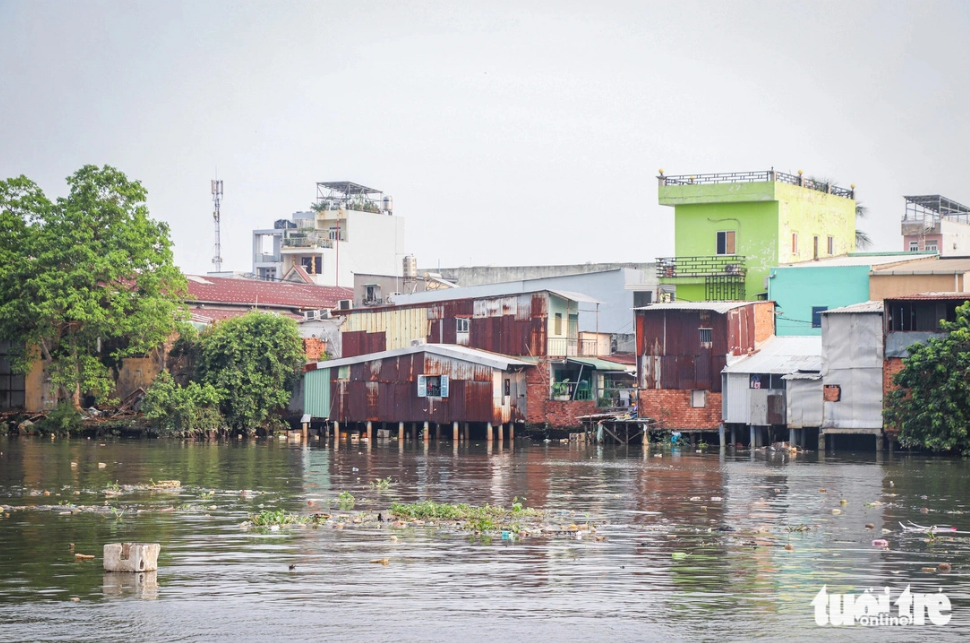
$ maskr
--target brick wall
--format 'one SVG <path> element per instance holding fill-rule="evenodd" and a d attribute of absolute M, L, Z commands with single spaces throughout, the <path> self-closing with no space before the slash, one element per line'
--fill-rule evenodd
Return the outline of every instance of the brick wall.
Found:
<path fill-rule="evenodd" d="M 883 406 L 886 407 L 888 396 L 896 387 L 893 383 L 893 376 L 903 369 L 903 362 L 902 358 L 891 357 L 884 360 L 883 377 Z M 884 431 L 893 434 L 898 433 L 899 429 L 884 423 Z"/>
<path fill-rule="evenodd" d="M 303 341 L 303 349 L 307 360 L 313 362 L 320 361 L 326 350 L 326 342 L 317 338 L 305 338 Z"/>
<path fill-rule="evenodd" d="M 656 419 L 660 426 L 677 429 L 717 429 L 722 421 L 722 394 L 706 391 L 706 404 L 704 408 L 695 408 L 691 406 L 691 390 L 647 389 L 639 391 L 639 402 L 638 411 L 639 415 Z"/>
<path fill-rule="evenodd" d="M 553 428 L 565 428 L 582 426 L 575 418 L 578 416 L 591 414 L 596 412 L 595 400 L 569 401 L 557 401 L 548 399 L 549 395 L 549 366 L 547 362 L 540 362 L 537 366 L 526 370 L 527 402 L 527 423 L 534 425 L 547 425 Z"/>

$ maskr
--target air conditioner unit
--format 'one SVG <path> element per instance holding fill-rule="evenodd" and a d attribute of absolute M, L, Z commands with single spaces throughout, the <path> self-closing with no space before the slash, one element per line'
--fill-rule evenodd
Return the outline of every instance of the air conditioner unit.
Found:
<path fill-rule="evenodd" d="M 327 309 L 323 309 L 319 310 L 305 311 L 304 314 L 304 320 L 313 320 L 330 319 L 332 316 L 331 310 Z"/>
<path fill-rule="evenodd" d="M 351 310 L 353 307 L 353 300 L 349 299 L 338 300 L 338 310 Z"/>

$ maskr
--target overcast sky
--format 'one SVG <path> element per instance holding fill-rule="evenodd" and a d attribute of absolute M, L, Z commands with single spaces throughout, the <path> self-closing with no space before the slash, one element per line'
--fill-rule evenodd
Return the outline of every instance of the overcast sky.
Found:
<path fill-rule="evenodd" d="M 970 205 L 970 36 L 970 2 L 541 2 L 421 3 L 403 2 L 37 2 L 0 0 L 0 178 L 26 174 L 53 196 L 65 193 L 64 178 L 84 164 L 110 164 L 145 183 L 152 215 L 171 224 L 178 265 L 191 274 L 211 270 L 214 234 L 209 180 L 216 176 L 225 181 L 222 240 L 225 269 L 251 270 L 251 231 L 310 205 L 317 181 L 351 180 L 393 195 L 396 214 L 406 218 L 407 246 L 422 267 L 482 264 L 505 265 L 650 260 L 673 252 L 672 209 L 658 206 L 655 175 L 661 166 L 668 174 L 777 169 L 853 183 L 872 214 L 862 225 L 881 250 L 902 250 L 899 228 L 904 194 L 940 193 Z"/>

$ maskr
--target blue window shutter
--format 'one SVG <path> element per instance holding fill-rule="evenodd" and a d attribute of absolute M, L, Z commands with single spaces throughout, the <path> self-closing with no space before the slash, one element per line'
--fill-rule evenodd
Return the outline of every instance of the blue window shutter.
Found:
<path fill-rule="evenodd" d="M 440 375 L 440 397 L 449 397 L 449 377 L 446 375 Z"/>
<path fill-rule="evenodd" d="M 417 383 L 417 395 L 422 398 L 427 396 L 427 384 L 425 375 L 419 375 Z"/>

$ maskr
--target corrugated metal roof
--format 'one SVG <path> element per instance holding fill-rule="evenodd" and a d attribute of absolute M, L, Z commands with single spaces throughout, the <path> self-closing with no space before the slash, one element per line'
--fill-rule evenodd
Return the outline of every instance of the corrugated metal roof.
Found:
<path fill-rule="evenodd" d="M 315 310 L 335 308 L 340 299 L 353 299 L 353 290 L 349 288 L 324 286 L 286 282 L 276 282 L 208 276 L 188 275 L 188 292 L 191 298 L 190 304 L 200 303 L 294 308 Z"/>
<path fill-rule="evenodd" d="M 920 261 L 909 262 L 898 266 L 889 266 L 882 268 L 873 268 L 871 274 L 876 276 L 893 275 L 927 275 L 942 274 L 951 275 L 955 273 L 963 273 L 970 272 L 970 257 L 959 257 L 957 258 L 938 258 L 924 259 Z"/>
<path fill-rule="evenodd" d="M 970 292 L 928 292 L 902 296 L 887 297 L 886 300 L 897 301 L 920 300 L 970 300 Z"/>
<path fill-rule="evenodd" d="M 935 257 L 935 253 L 930 254 L 903 252 L 884 254 L 853 254 L 794 263 L 780 264 L 778 268 L 804 268 L 858 266 L 874 266 L 899 263 L 903 263 L 924 260 L 929 256 Z"/>
<path fill-rule="evenodd" d="M 804 380 L 817 381 L 821 379 L 821 375 L 820 372 L 806 371 L 799 371 L 799 372 L 787 374 L 782 377 L 783 380 Z"/>
<path fill-rule="evenodd" d="M 319 362 L 314 365 L 316 369 L 327 368 L 332 368 L 391 358 L 423 352 L 506 370 L 511 366 L 533 366 L 534 364 L 504 355 L 458 345 L 432 344 L 419 344 L 419 345 L 339 359 Z"/>
<path fill-rule="evenodd" d="M 631 366 L 592 357 L 568 357 L 567 361 L 585 365 L 601 371 L 617 371 L 621 372 L 631 370 Z"/>
<path fill-rule="evenodd" d="M 821 367 L 821 336 L 775 336 L 764 343 L 760 351 L 724 368 L 723 373 L 760 373 L 787 374 L 799 371 L 819 371 Z"/>
<path fill-rule="evenodd" d="M 527 280 L 484 285 L 451 288 L 435 291 L 428 291 L 420 293 L 395 295 L 393 299 L 394 306 L 437 302 L 460 299 L 479 299 L 537 292 L 549 292 L 564 298 L 579 302 L 596 304 L 602 302 L 584 294 L 565 290 L 548 288 L 537 288 Z"/>
<path fill-rule="evenodd" d="M 657 303 L 642 307 L 633 308 L 633 310 L 648 311 L 681 310 L 687 310 L 710 311 L 722 314 L 734 309 L 757 303 L 753 301 L 713 301 L 709 302 L 683 302 Z"/>
<path fill-rule="evenodd" d="M 881 301 L 867 301 L 821 312 L 822 315 L 835 314 L 868 313 L 875 313 L 882 314 L 885 304 Z"/>

